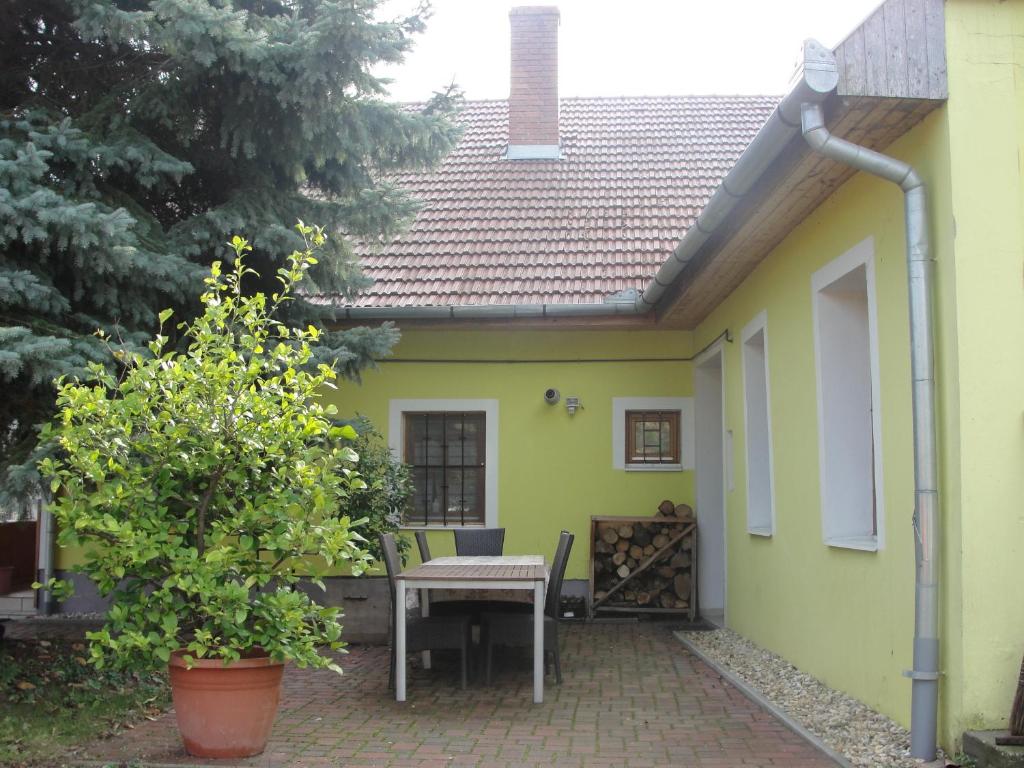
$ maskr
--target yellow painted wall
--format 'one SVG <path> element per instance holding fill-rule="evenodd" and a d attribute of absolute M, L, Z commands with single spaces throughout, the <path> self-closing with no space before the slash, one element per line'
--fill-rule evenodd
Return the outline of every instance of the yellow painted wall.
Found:
<path fill-rule="evenodd" d="M 734 489 L 727 493 L 728 624 L 756 643 L 778 653 L 831 686 L 842 689 L 906 725 L 909 719 L 910 683 L 900 674 L 912 664 L 914 549 L 911 526 L 913 503 L 912 438 L 907 294 L 902 193 L 894 185 L 858 174 L 838 190 L 771 253 L 761 265 L 698 329 L 695 346 L 702 346 L 727 325 L 738 340 L 725 348 L 726 428 L 733 431 Z M 878 312 L 884 494 L 884 546 L 876 552 L 834 548 L 823 543 L 820 491 L 811 274 L 870 236 L 874 239 L 875 284 Z M 766 310 L 774 472 L 776 531 L 770 539 L 746 533 L 745 454 L 740 330 L 760 312 Z M 939 110 L 888 149 L 891 153 L 916 165 L 931 188 L 930 208 L 935 218 L 934 245 L 939 261 L 951 262 L 952 249 L 948 194 L 948 161 L 944 111 Z"/>
<path fill-rule="evenodd" d="M 388 404 L 390 399 L 497 399 L 499 403 L 499 525 L 506 528 L 505 550 L 509 553 L 546 553 L 550 559 L 563 527 L 577 535 L 566 576 L 571 579 L 585 579 L 590 515 L 652 515 L 661 499 L 694 504 L 694 472 L 628 472 L 612 469 L 611 426 L 613 397 L 692 397 L 692 372 L 689 362 L 624 363 L 480 364 L 399 364 L 384 362 L 375 370 L 365 371 L 361 384 L 343 383 L 326 398 L 337 405 L 342 415 L 366 415 L 385 438 L 388 432 Z M 684 357 L 691 355 L 691 333 L 675 331 L 443 331 L 406 329 L 393 355 L 398 358 L 455 359 L 546 359 Z M 451 532 L 430 532 L 430 542 L 433 555 L 454 554 Z M 69 568 L 82 561 L 82 550 L 68 549 L 57 552 L 57 568 Z M 563 402 L 553 408 L 543 402 L 543 391 L 552 386 L 561 390 Z M 579 396 L 584 408 L 570 418 L 563 404 L 566 396 Z M 419 560 L 414 550 L 410 562 Z"/>
<path fill-rule="evenodd" d="M 366 372 L 361 385 L 343 385 L 334 396 L 341 413 L 366 415 L 383 435 L 387 434 L 389 400 L 426 398 L 497 399 L 499 404 L 499 525 L 506 528 L 506 553 L 545 553 L 550 559 L 563 527 L 577 535 L 566 578 L 586 579 L 588 521 L 593 514 L 652 515 L 661 499 L 693 503 L 693 472 L 627 472 L 612 469 L 611 426 L 613 397 L 690 396 L 692 375 L 689 363 L 427 364 L 382 363 L 377 371 Z M 690 333 L 659 331 L 435 331 L 406 329 L 394 355 L 399 358 L 488 358 L 543 359 L 685 357 L 691 353 Z M 437 531 L 429 534 L 433 555 L 454 554 L 451 532 Z M 543 391 L 550 386 L 561 390 L 563 403 L 553 407 L 543 402 Z M 563 404 L 566 396 L 579 396 L 584 408 L 570 418 Z"/>
<path fill-rule="evenodd" d="M 1019 586 L 1024 558 L 1024 362 L 1024 182 L 1022 176 L 1024 133 L 1024 3 L 989 0 L 947 3 L 947 52 L 950 96 L 948 104 L 953 213 L 956 230 L 955 292 L 958 357 L 955 371 L 960 422 L 958 463 L 960 483 L 947 489 L 947 501 L 962 508 L 962 550 L 963 572 L 963 678 L 961 728 L 1005 728 L 1024 645 L 1024 590 Z"/>

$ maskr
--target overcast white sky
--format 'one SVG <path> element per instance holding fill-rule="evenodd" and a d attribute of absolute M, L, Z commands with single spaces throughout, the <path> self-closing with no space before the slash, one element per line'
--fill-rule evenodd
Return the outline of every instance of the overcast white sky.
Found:
<path fill-rule="evenodd" d="M 803 39 L 813 37 L 833 48 L 880 4 L 878 0 L 562 0 L 550 3 L 560 8 L 560 96 L 716 94 L 785 94 Z M 393 78 L 392 97 L 402 101 L 422 100 L 454 79 L 470 99 L 507 98 L 509 71 L 509 8 L 530 3 L 505 0 L 432 0 L 434 14 L 405 64 L 382 72 Z M 413 9 L 417 0 L 387 0 L 383 11 L 388 17 Z"/>

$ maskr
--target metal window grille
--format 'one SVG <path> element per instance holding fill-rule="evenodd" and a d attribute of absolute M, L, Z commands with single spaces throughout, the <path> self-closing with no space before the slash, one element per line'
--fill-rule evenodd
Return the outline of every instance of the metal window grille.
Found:
<path fill-rule="evenodd" d="M 625 415 L 626 421 L 626 454 L 625 459 L 627 464 L 679 464 L 681 459 L 680 410 L 669 411 L 627 411 Z"/>
<path fill-rule="evenodd" d="M 481 412 L 409 412 L 404 414 L 405 442 L 404 461 L 411 466 L 414 489 L 410 515 L 406 522 L 412 525 L 483 525 L 485 521 L 484 497 L 485 469 L 485 414 Z"/>

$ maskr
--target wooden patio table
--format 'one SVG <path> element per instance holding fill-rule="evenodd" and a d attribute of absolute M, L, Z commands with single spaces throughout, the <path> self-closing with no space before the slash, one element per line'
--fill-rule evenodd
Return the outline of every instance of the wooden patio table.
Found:
<path fill-rule="evenodd" d="M 397 702 L 406 701 L 406 589 L 468 589 L 533 590 L 534 637 L 533 641 L 534 703 L 543 703 L 544 656 L 543 615 L 545 586 L 548 574 L 542 554 L 517 556 L 469 556 L 439 557 L 401 573 L 396 578 L 395 623 L 396 664 L 395 683 Z M 424 615 L 428 615 L 428 607 L 424 603 Z"/>

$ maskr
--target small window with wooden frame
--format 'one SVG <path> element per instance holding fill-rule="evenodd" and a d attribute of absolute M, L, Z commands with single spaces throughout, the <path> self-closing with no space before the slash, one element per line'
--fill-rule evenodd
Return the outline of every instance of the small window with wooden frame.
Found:
<path fill-rule="evenodd" d="M 626 410 L 625 415 L 625 465 L 677 465 L 681 463 L 680 410 Z"/>
<path fill-rule="evenodd" d="M 485 462 L 486 414 L 482 412 L 462 412 L 432 411 L 428 412 L 404 412 L 404 461 L 410 465 L 414 489 L 410 510 L 405 521 L 408 526 L 468 526 L 485 524 Z"/>

